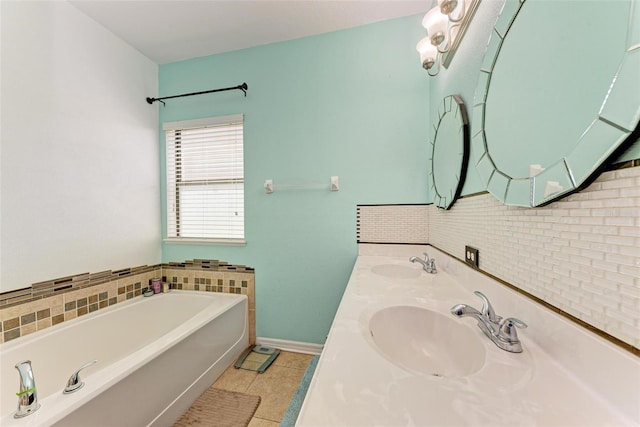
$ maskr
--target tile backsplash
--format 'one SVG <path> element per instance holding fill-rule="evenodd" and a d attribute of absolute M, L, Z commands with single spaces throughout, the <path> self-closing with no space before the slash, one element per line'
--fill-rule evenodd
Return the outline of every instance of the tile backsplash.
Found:
<path fill-rule="evenodd" d="M 140 296 L 144 288 L 148 287 L 151 279 L 159 277 L 173 289 L 179 289 L 216 292 L 235 293 L 247 295 L 249 300 L 249 326 L 250 342 L 255 343 L 255 274 L 252 268 L 228 264 L 217 260 L 195 260 L 179 263 L 171 263 L 159 265 L 135 267 L 114 271 L 107 271 L 95 274 L 85 273 L 35 284 L 27 288 L 0 294 L 0 343 L 8 341 L 112 305 Z M 207 285 L 214 282 L 216 286 Z"/>
<path fill-rule="evenodd" d="M 357 205 L 357 243 L 406 243 L 421 244 L 428 243 L 428 216 L 429 206 L 424 204 L 416 205 Z"/>
<path fill-rule="evenodd" d="M 531 209 L 504 206 L 488 193 L 458 199 L 451 210 L 445 211 L 429 205 L 424 222 L 428 225 L 428 242 L 460 259 L 464 259 L 465 244 L 479 249 L 480 269 L 536 297 L 602 331 L 636 348 L 640 348 L 640 166 L 606 172 L 584 190 L 543 207 Z"/>

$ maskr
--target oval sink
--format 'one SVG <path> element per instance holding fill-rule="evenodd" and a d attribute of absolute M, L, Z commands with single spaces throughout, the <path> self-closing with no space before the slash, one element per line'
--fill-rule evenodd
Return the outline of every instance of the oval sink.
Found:
<path fill-rule="evenodd" d="M 383 264 L 372 267 L 371 271 L 376 274 L 387 277 L 405 279 L 414 278 L 419 277 L 421 273 L 421 269 L 419 267 L 415 267 L 393 264 Z"/>
<path fill-rule="evenodd" d="M 369 321 L 369 331 L 376 350 L 394 364 L 411 372 L 434 376 L 455 377 L 467 376 L 479 370 L 485 363 L 485 348 L 480 337 L 467 327 L 444 315 L 427 309 L 411 306 L 391 306 L 375 312 Z"/>

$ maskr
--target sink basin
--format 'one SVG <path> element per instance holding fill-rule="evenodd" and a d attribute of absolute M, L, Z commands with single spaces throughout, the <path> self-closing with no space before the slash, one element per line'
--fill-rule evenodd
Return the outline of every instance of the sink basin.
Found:
<path fill-rule="evenodd" d="M 408 266 L 393 264 L 384 264 L 375 266 L 370 270 L 374 273 L 382 276 L 394 278 L 407 279 L 419 277 L 421 273 L 421 268 L 417 267 Z"/>
<path fill-rule="evenodd" d="M 453 319 L 434 311 L 414 306 L 390 306 L 375 312 L 369 320 L 368 330 L 375 349 L 394 364 L 410 372 L 439 377 L 459 377 L 471 375 L 482 367 L 485 361 L 485 348 L 479 335 L 469 328 Z"/>

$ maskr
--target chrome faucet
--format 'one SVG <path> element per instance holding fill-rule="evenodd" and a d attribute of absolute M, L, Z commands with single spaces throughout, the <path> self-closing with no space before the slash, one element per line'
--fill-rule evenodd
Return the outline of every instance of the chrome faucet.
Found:
<path fill-rule="evenodd" d="M 26 360 L 15 365 L 15 367 L 18 371 L 20 376 L 20 390 L 16 394 L 18 397 L 18 408 L 14 415 L 14 418 L 21 418 L 29 415 L 39 409 L 41 405 L 38 402 L 34 376 L 33 373 L 30 360 Z"/>
<path fill-rule="evenodd" d="M 425 251 L 423 254 L 425 258 L 423 260 L 419 258 L 414 256 L 409 259 L 409 261 L 413 263 L 417 262 L 423 265 L 423 269 L 428 273 L 432 274 L 436 274 L 438 272 L 437 271 L 434 258 L 430 258 L 428 254 Z"/>
<path fill-rule="evenodd" d="M 496 314 L 492 306 L 486 296 L 479 291 L 473 293 L 483 301 L 483 306 L 481 311 L 465 304 L 458 304 L 451 308 L 451 313 L 459 317 L 472 317 L 476 319 L 479 327 L 499 348 L 510 352 L 519 353 L 523 351 L 521 343 L 518 337 L 516 328 L 526 328 L 527 326 L 524 322 L 512 317 L 504 319 Z"/>
<path fill-rule="evenodd" d="M 84 386 L 84 382 L 80 379 L 79 375 L 80 371 L 86 368 L 91 366 L 97 362 L 97 360 L 92 360 L 79 368 L 72 374 L 68 380 L 67 384 L 63 391 L 63 394 L 69 394 L 74 392 L 78 390 Z"/>

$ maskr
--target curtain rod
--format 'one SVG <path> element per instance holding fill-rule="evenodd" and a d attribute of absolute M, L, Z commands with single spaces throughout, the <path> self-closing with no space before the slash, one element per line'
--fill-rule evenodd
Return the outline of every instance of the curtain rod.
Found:
<path fill-rule="evenodd" d="M 156 101 L 159 101 L 166 105 L 162 100 L 168 99 L 182 97 L 218 92 L 232 90 L 241 90 L 244 92 L 244 96 L 246 97 L 248 86 L 246 82 L 237 86 L 211 90 L 177 95 L 158 98 L 153 98 L 147 97 L 146 100 L 148 104 L 152 104 Z"/>

